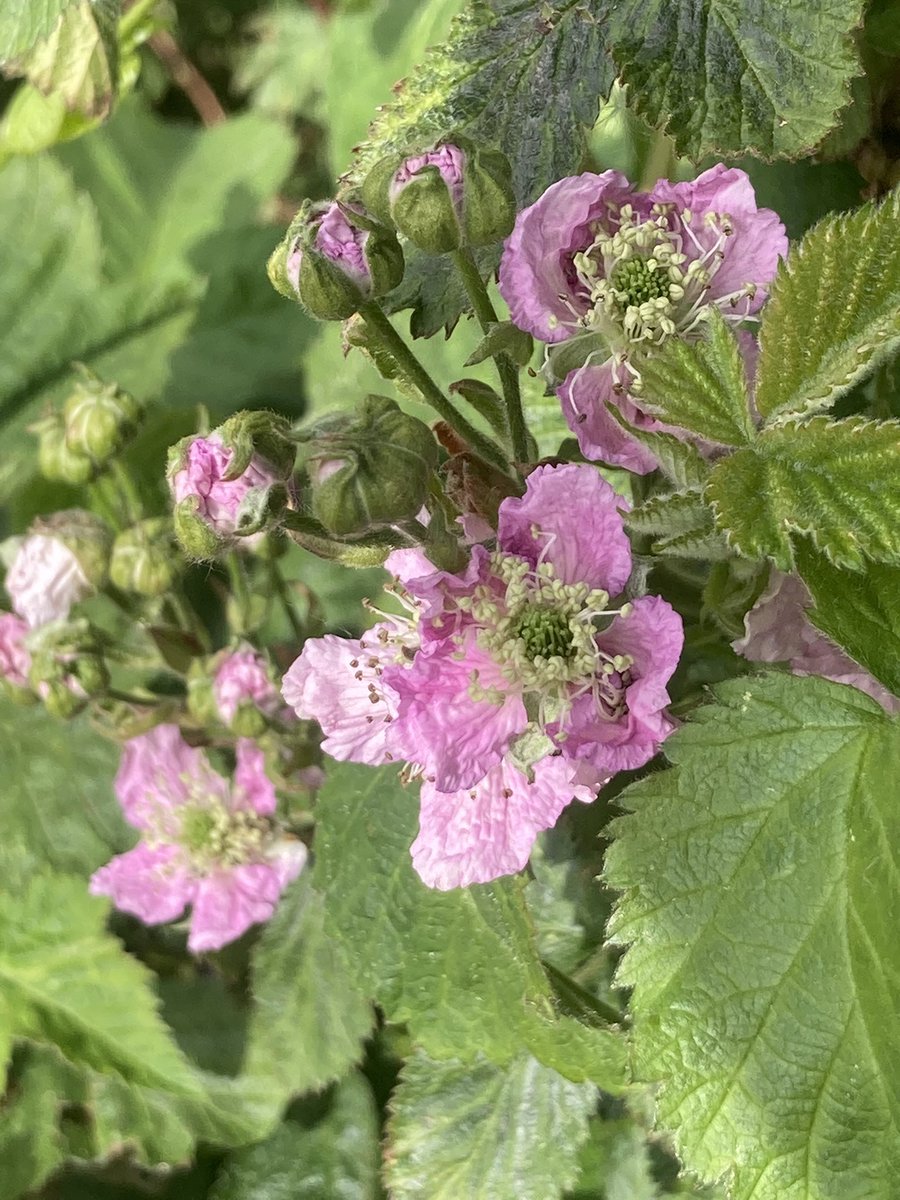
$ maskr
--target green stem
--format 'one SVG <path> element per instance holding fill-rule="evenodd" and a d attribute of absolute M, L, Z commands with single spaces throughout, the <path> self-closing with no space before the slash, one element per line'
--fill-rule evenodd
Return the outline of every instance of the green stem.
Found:
<path fill-rule="evenodd" d="M 132 477 L 118 459 L 114 459 L 111 464 L 111 478 L 122 500 L 129 524 L 135 524 L 142 518 L 144 509 L 141 497 Z"/>
<path fill-rule="evenodd" d="M 158 698 L 140 696 L 111 687 L 106 689 L 106 696 L 110 698 L 121 702 L 139 706 L 150 707 L 159 705 L 162 701 Z"/>
<path fill-rule="evenodd" d="M 231 588 L 241 620 L 241 627 L 237 632 L 241 634 L 245 633 L 249 621 L 251 606 L 251 594 L 244 569 L 244 565 L 238 553 L 234 551 L 228 554 L 226 562 Z"/>
<path fill-rule="evenodd" d="M 118 27 L 118 38 L 121 43 L 125 43 L 132 38 L 145 18 L 150 15 L 160 0 L 136 0 L 121 17 Z"/>
<path fill-rule="evenodd" d="M 468 444 L 483 458 L 504 470 L 508 471 L 508 463 L 502 450 L 489 438 L 477 430 L 454 406 L 441 391 L 437 385 L 394 328 L 381 308 L 375 302 L 368 302 L 359 309 L 372 334 L 379 338 L 404 374 L 441 418 L 458 431 Z"/>
<path fill-rule="evenodd" d="M 209 640 L 207 631 L 193 607 L 177 586 L 166 597 L 175 619 L 175 624 L 185 632 L 194 637 L 200 647 L 205 650 L 209 650 Z"/>
<path fill-rule="evenodd" d="M 507 410 L 514 461 L 524 464 L 528 459 L 527 429 L 522 406 L 518 371 L 508 354 L 502 353 L 495 356 L 495 362 Z M 466 248 L 461 248 L 452 254 L 482 331 L 486 334 L 490 325 L 498 321 L 497 314 L 472 253 Z"/>
<path fill-rule="evenodd" d="M 294 635 L 298 642 L 302 642 L 304 638 L 304 631 L 303 626 L 294 608 L 287 583 L 276 560 L 272 559 L 269 563 L 269 573 L 273 590 L 279 601 Z"/>

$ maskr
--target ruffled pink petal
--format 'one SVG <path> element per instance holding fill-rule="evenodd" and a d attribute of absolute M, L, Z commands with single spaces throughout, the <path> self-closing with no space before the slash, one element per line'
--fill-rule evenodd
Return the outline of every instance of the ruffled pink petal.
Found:
<path fill-rule="evenodd" d="M 680 210 L 688 209 L 692 215 L 690 229 L 704 248 L 712 244 L 716 236 L 704 222 L 705 214 L 711 212 L 730 215 L 734 231 L 725 244 L 725 257 L 714 277 L 708 295 L 711 301 L 740 290 L 747 283 L 756 283 L 758 290 L 747 311 L 756 312 L 767 296 L 767 285 L 774 278 L 779 259 L 787 256 L 788 242 L 783 223 L 774 211 L 757 207 L 754 189 L 747 175 L 741 170 L 717 164 L 692 181 L 677 183 L 661 180 L 650 195 L 654 201 L 676 204 Z M 685 252 L 692 258 L 689 239 L 685 240 Z"/>
<path fill-rule="evenodd" d="M 613 403 L 631 426 L 651 431 L 664 430 L 678 434 L 678 430 L 672 429 L 645 412 L 627 395 L 618 395 L 614 392 L 610 363 L 579 368 L 569 374 L 557 392 L 565 419 L 578 440 L 580 450 L 585 458 L 622 467 L 636 474 L 647 474 L 658 467 L 658 461 L 651 451 L 630 435 L 607 409 L 607 402 Z"/>
<path fill-rule="evenodd" d="M 401 583 L 412 598 L 420 602 L 420 619 L 425 620 L 425 634 L 440 634 L 440 625 L 434 628 L 431 623 L 454 599 L 471 593 L 476 584 L 486 579 L 490 568 L 490 557 L 485 547 L 475 545 L 469 561 L 462 573 L 453 574 L 436 568 L 419 548 L 395 550 L 385 560 L 385 568 Z"/>
<path fill-rule="evenodd" d="M 126 818 L 137 829 L 172 830 L 172 814 L 192 797 L 201 793 L 224 800 L 229 792 L 227 782 L 212 769 L 202 752 L 189 746 L 184 740 L 177 725 L 163 724 L 125 743 L 114 787 Z"/>
<path fill-rule="evenodd" d="M 411 848 L 414 868 L 428 886 L 441 890 L 487 882 L 522 869 L 528 861 L 537 833 L 552 827 L 565 807 L 574 799 L 589 803 L 596 791 L 577 782 L 575 765 L 558 756 L 545 758 L 534 765 L 534 779 L 530 784 L 522 771 L 506 761 L 495 767 L 472 788 L 453 792 L 438 792 L 432 783 L 422 783 L 419 833 Z"/>
<path fill-rule="evenodd" d="M 669 698 L 666 686 L 678 663 L 683 646 L 683 624 L 681 618 L 664 599 L 656 596 L 645 596 L 632 601 L 632 611 L 628 616 L 616 618 L 612 626 L 597 637 L 597 644 L 607 655 L 628 654 L 632 659 L 631 680 L 626 692 L 627 713 L 619 720 L 605 720 L 599 716 L 590 692 L 576 701 L 565 722 L 567 738 L 562 745 L 565 755 L 586 760 L 600 772 L 609 774 L 642 766 L 654 756 L 676 725 L 665 711 Z"/>
<path fill-rule="evenodd" d="M 118 909 L 133 914 L 148 924 L 161 924 L 178 918 L 195 896 L 196 882 L 184 865 L 180 848 L 170 845 L 151 847 L 141 841 L 135 848 L 114 858 L 91 877 L 89 889 L 92 894 L 109 896 Z"/>
<path fill-rule="evenodd" d="M 576 317 L 588 309 L 586 300 L 575 291 L 572 283 L 571 262 L 573 255 L 590 244 L 594 237 L 589 224 L 599 217 L 607 217 L 607 204 L 617 206 L 633 198 L 628 180 L 618 172 L 608 171 L 601 174 L 588 173 L 563 179 L 548 188 L 534 204 L 519 213 L 512 233 L 506 241 L 499 272 L 499 288 L 515 324 L 546 343 L 559 342 L 571 336 Z"/>
<path fill-rule="evenodd" d="M 507 690 L 511 687 L 494 662 L 470 639 L 462 650 L 452 641 L 436 644 L 432 652 L 419 652 L 410 668 L 389 668 L 385 673 L 386 682 L 395 690 L 399 699 L 398 718 L 394 726 L 397 750 L 409 761 L 420 764 L 442 792 L 472 786 L 500 761 L 513 738 L 527 726 L 527 714 L 520 696 Z M 482 687 L 496 687 L 507 694 L 500 703 L 472 699 L 468 691 L 474 671 Z"/>
<path fill-rule="evenodd" d="M 254 924 L 267 921 L 273 914 L 283 888 L 278 872 L 266 864 L 251 864 L 229 868 L 222 868 L 198 883 L 191 916 L 188 949 L 194 953 L 216 950 L 236 939 Z"/>
<path fill-rule="evenodd" d="M 584 583 L 593 588 L 603 588 L 613 596 L 622 590 L 631 572 L 631 546 L 625 531 L 622 513 L 631 507 L 592 466 L 572 465 L 538 467 L 528 476 L 525 495 L 504 500 L 499 509 L 499 544 L 504 551 L 524 557 L 534 564 L 543 560 L 553 565 L 559 577 L 566 583 Z"/>
<path fill-rule="evenodd" d="M 236 809 L 249 809 L 260 815 L 268 815 L 275 812 L 277 803 L 274 785 L 267 775 L 265 769 L 265 757 L 261 748 L 252 739 L 242 738 L 237 741 L 236 752 L 236 765 L 232 795 L 232 807 Z"/>
<path fill-rule="evenodd" d="M 397 697 L 380 672 L 391 659 L 378 642 L 378 631 L 388 626 L 376 626 L 360 640 L 345 639 L 331 635 L 306 641 L 301 654 L 285 674 L 282 691 L 286 701 L 301 718 L 318 721 L 326 735 L 322 749 L 338 760 L 380 765 L 393 758 L 393 720 L 397 712 Z"/>

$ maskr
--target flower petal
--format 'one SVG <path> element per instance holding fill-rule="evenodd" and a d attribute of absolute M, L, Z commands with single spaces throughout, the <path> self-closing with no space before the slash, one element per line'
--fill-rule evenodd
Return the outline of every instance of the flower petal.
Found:
<path fill-rule="evenodd" d="M 436 644 L 431 652 L 420 652 L 409 668 L 389 668 L 384 676 L 399 698 L 398 718 L 394 726 L 395 745 L 403 757 L 422 766 L 440 790 L 450 791 L 471 786 L 500 761 L 513 738 L 527 726 L 527 714 L 519 694 L 509 692 L 509 685 L 492 659 L 483 653 L 471 636 L 461 650 L 453 640 Z M 506 693 L 500 703 L 472 699 L 468 691 L 475 671 L 482 687 L 495 687 Z"/>
<path fill-rule="evenodd" d="M 630 506 L 592 466 L 573 465 L 539 467 L 528 476 L 524 497 L 504 499 L 499 509 L 499 542 L 504 551 L 522 556 L 535 564 L 539 561 L 550 562 L 565 583 L 584 583 L 593 588 L 603 588 L 613 595 L 621 591 L 631 572 L 631 550 L 622 515 Z"/>
<path fill-rule="evenodd" d="M 237 809 L 249 809 L 261 815 L 268 815 L 275 812 L 277 802 L 274 785 L 267 775 L 265 769 L 265 757 L 261 748 L 252 739 L 242 738 L 237 741 L 236 752 L 236 765 L 232 795 L 232 808 Z"/>
<path fill-rule="evenodd" d="M 499 272 L 499 288 L 515 324 L 546 343 L 559 342 L 571 336 L 577 316 L 587 308 L 586 300 L 573 287 L 571 265 L 573 255 L 590 244 L 594 236 L 590 227 L 592 221 L 607 214 L 607 204 L 617 205 L 634 199 L 627 179 L 618 172 L 608 171 L 601 174 L 586 173 L 562 179 L 547 189 L 535 203 L 518 214 L 512 234 L 506 241 Z"/>
<path fill-rule="evenodd" d="M 253 925 L 268 920 L 273 914 L 283 888 L 279 873 L 267 864 L 250 864 L 236 867 L 220 869 L 198 883 L 192 911 L 188 948 L 191 952 L 196 953 L 218 949 L 237 938 Z"/>
<path fill-rule="evenodd" d="M 115 791 L 127 820 L 138 829 L 173 830 L 172 817 L 174 812 L 199 792 L 225 800 L 228 792 L 227 782 L 212 769 L 203 753 L 185 743 L 177 724 L 163 724 L 125 743 L 119 768 L 114 783 Z"/>
<path fill-rule="evenodd" d="M 610 363 L 583 367 L 570 372 L 557 392 L 565 419 L 578 440 L 580 450 L 585 458 L 625 468 L 637 474 L 647 474 L 658 466 L 657 458 L 624 428 L 607 409 L 607 402 L 612 402 L 630 425 L 651 431 L 666 430 L 677 435 L 680 431 L 671 429 L 645 412 L 627 395 L 618 395 L 614 392 Z"/>
<path fill-rule="evenodd" d="M 148 924 L 160 924 L 179 918 L 193 898 L 196 886 L 195 881 L 183 864 L 179 847 L 173 846 L 151 847 L 141 841 L 135 848 L 114 858 L 91 877 L 89 889 L 92 894 L 109 896 L 118 909 L 133 914 Z"/>
<path fill-rule="evenodd" d="M 379 765 L 392 758 L 392 723 L 397 711 L 396 695 L 381 675 L 382 663 L 390 662 L 390 656 L 385 656 L 378 637 L 379 630 L 388 627 L 376 626 L 359 640 L 345 639 L 331 635 L 306 641 L 301 654 L 285 674 L 282 691 L 286 701 L 301 718 L 318 720 L 326 737 L 322 748 L 335 759 Z"/>
<path fill-rule="evenodd" d="M 576 765 L 557 756 L 548 757 L 535 764 L 533 783 L 515 766 L 506 761 L 494 767 L 474 787 L 453 792 L 440 792 L 429 781 L 422 784 L 420 807 L 420 830 L 411 850 L 415 870 L 428 886 L 442 890 L 486 882 L 522 869 L 528 860 L 537 834 L 553 826 L 564 808 L 574 799 L 590 802 L 596 790 L 576 782 Z"/>

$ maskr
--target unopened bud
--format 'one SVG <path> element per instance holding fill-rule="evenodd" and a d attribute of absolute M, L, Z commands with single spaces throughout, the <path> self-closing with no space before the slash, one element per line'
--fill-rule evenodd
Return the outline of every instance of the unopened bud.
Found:
<path fill-rule="evenodd" d="M 83 364 L 77 364 L 82 378 L 64 405 L 65 435 L 69 450 L 97 463 L 103 463 L 117 454 L 137 432 L 143 413 L 143 407 L 135 398 L 114 384 L 105 384 Z"/>
<path fill-rule="evenodd" d="M 182 563 L 176 546 L 172 522 L 165 518 L 152 518 L 140 522 L 119 534 L 113 543 L 109 571 L 111 582 L 122 591 L 148 597 L 155 597 L 167 594 L 178 576 Z"/>
<path fill-rule="evenodd" d="M 37 519 L 19 545 L 6 577 L 5 584 L 15 612 L 33 628 L 67 617 L 72 606 L 103 586 L 106 579 L 111 538 L 109 531 L 101 520 L 85 510 L 71 509 L 58 512 L 49 517 Z"/>
<path fill-rule="evenodd" d="M 323 206 L 306 203 L 294 219 L 283 241 L 269 259 L 269 278 L 279 292 L 302 303 L 312 316 L 325 320 L 343 320 L 357 312 L 362 305 L 398 286 L 403 276 L 403 255 L 394 233 L 356 205 L 335 201 Z"/>
<path fill-rule="evenodd" d="M 80 695 L 73 691 L 65 682 L 54 681 L 45 684 L 40 688 L 41 697 L 47 712 L 55 718 L 66 720 L 72 718 L 84 709 L 88 699 L 86 695 Z"/>
<path fill-rule="evenodd" d="M 429 428 L 421 421 L 404 413 L 394 401 L 379 395 L 367 396 L 355 414 L 340 414 L 324 420 L 310 435 L 307 463 L 311 483 L 313 513 L 330 534 L 340 537 L 357 535 L 380 526 L 395 524 L 414 518 L 424 503 L 431 477 L 438 460 L 438 448 Z"/>
<path fill-rule="evenodd" d="M 65 426 L 61 416 L 54 414 L 30 426 L 30 430 L 38 436 L 38 464 L 42 475 L 49 481 L 80 485 L 89 481 L 96 474 L 96 468 L 90 459 L 72 451 L 67 444 Z"/>
<path fill-rule="evenodd" d="M 390 218 L 400 232 L 421 248 L 433 254 L 449 253 L 464 247 L 476 247 L 500 241 L 513 229 L 516 208 L 509 163 L 500 152 L 478 147 L 467 138 L 458 138 L 402 160 L 386 159 L 375 165 L 363 185 L 362 194 L 369 207 L 384 219 Z"/>

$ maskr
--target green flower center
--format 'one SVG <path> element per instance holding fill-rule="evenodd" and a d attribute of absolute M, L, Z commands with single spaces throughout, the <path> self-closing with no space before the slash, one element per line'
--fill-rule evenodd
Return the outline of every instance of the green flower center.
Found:
<path fill-rule="evenodd" d="M 179 840 L 196 866 L 205 869 L 215 864 L 233 865 L 254 860 L 263 850 L 271 830 L 270 821 L 254 812 L 246 810 L 230 811 L 218 804 L 210 805 L 200 803 L 188 806 L 182 811 Z"/>
<path fill-rule="evenodd" d="M 610 277 L 610 281 L 622 306 L 626 308 L 633 306 L 638 307 L 648 301 L 659 298 L 668 299 L 670 294 L 670 278 L 667 270 L 654 259 L 630 258 L 616 266 Z"/>
<path fill-rule="evenodd" d="M 511 636 L 524 642 L 527 657 L 532 660 L 537 657 L 548 659 L 555 657 L 566 659 L 573 657 L 575 649 L 567 615 L 555 609 L 539 606 L 528 606 L 519 616 L 511 632 Z"/>
<path fill-rule="evenodd" d="M 184 810 L 181 818 L 180 841 L 188 851 L 195 854 L 207 850 L 213 840 L 219 823 L 216 813 L 208 807 L 192 806 Z"/>

